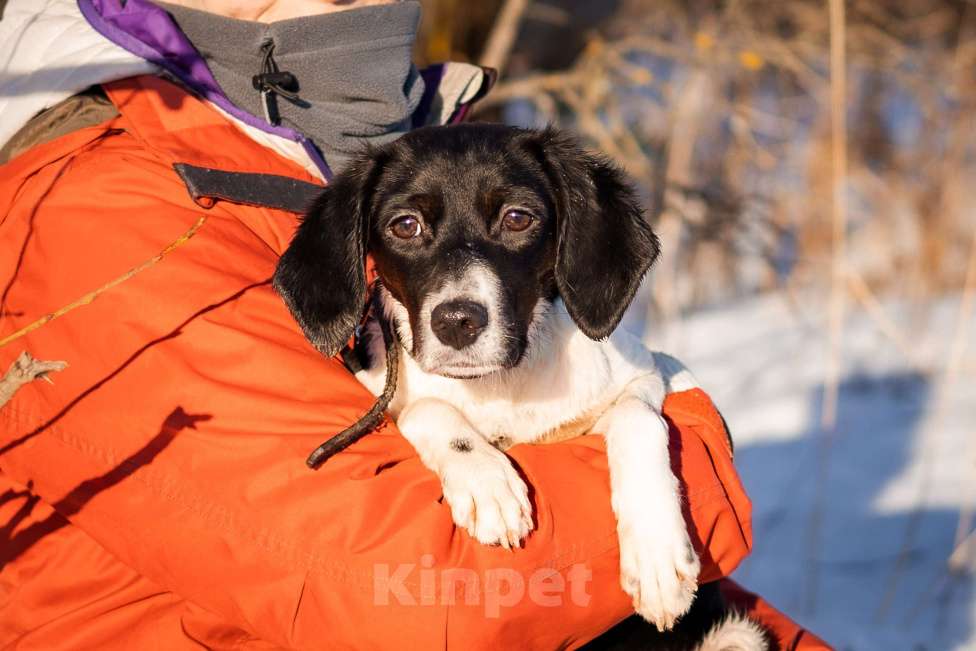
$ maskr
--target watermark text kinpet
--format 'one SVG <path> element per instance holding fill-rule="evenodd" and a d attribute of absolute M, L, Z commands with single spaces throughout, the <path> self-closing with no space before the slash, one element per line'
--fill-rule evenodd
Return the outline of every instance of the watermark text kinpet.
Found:
<path fill-rule="evenodd" d="M 592 571 L 583 563 L 574 564 L 563 573 L 551 568 L 538 568 L 528 575 L 511 568 L 491 568 L 481 572 L 468 568 L 434 568 L 434 556 L 425 553 L 419 563 L 375 564 L 373 573 L 374 603 L 381 606 L 396 604 L 404 606 L 454 605 L 483 606 L 487 617 L 499 617 L 503 608 L 510 608 L 528 598 L 535 605 L 546 607 L 560 607 L 567 599 L 574 605 L 585 607 L 589 605 L 588 584 L 592 578 Z"/>

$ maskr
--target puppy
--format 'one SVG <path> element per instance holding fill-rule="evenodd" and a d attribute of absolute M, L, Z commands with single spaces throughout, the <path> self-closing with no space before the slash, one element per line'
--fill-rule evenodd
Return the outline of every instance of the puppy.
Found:
<path fill-rule="evenodd" d="M 400 355 L 397 389 L 388 409 L 427 467 L 438 475 L 455 522 L 481 543 L 517 547 L 534 526 L 527 487 L 503 450 L 518 443 L 553 441 L 594 431 L 606 437 L 614 511 L 619 539 L 622 589 L 631 596 L 637 613 L 663 631 L 671 628 L 693 603 L 699 566 L 681 511 L 679 487 L 669 462 L 668 427 L 659 412 L 667 389 L 654 354 L 617 326 L 660 247 L 623 175 L 606 160 L 584 152 L 576 142 L 554 130 L 535 131 L 485 124 L 420 129 L 361 157 L 331 183 L 298 229 L 275 274 L 274 284 L 309 339 L 326 356 L 337 354 L 360 323 L 368 291 L 364 259 L 370 253 L 378 276 L 378 308 L 361 330 L 359 379 L 378 396 L 384 386 L 384 341 L 378 320 L 387 320 L 406 354 Z"/>

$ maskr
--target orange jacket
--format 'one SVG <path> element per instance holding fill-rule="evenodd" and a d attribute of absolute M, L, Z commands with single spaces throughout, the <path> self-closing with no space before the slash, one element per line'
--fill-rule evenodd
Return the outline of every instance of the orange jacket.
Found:
<path fill-rule="evenodd" d="M 336 359 L 323 359 L 308 344 L 267 281 L 298 220 L 293 213 L 215 200 L 201 207 L 191 199 L 172 164 L 281 175 L 316 183 L 308 173 L 252 141 L 206 102 L 157 77 L 135 77 L 106 86 L 121 116 L 34 148 L 0 169 L 0 286 L 4 287 L 0 338 L 149 260 L 204 215 L 207 220 L 194 237 L 156 264 L 0 351 L 3 370 L 23 348 L 42 359 L 64 359 L 71 365 L 49 384 L 36 382 L 24 387 L 0 413 L 0 646 L 27 648 L 291 648 L 488 647 L 543 649 L 580 645 L 633 612 L 618 584 L 618 559 L 603 443 L 599 436 L 509 450 L 532 485 L 537 527 L 520 551 L 484 547 L 454 527 L 436 477 L 424 467 L 389 422 L 314 472 L 305 467 L 304 456 L 324 438 L 346 427 L 371 406 L 373 398 Z M 664 409 L 672 425 L 673 464 L 684 483 L 687 511 L 703 563 L 701 581 L 715 580 L 732 572 L 751 546 L 750 506 L 732 464 L 721 420 L 705 394 L 695 390 L 669 396 Z M 763 616 L 788 648 L 824 648 L 788 620 L 770 610 Z M 747 594 L 743 603 L 761 616 L 768 607 Z"/>

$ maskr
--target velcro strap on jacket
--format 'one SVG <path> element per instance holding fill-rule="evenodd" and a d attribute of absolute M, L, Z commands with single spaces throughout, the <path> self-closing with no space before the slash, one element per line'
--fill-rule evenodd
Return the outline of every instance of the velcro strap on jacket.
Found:
<path fill-rule="evenodd" d="M 210 208 L 219 201 L 276 209 L 296 213 L 305 213 L 323 190 L 324 186 L 280 175 L 223 171 L 176 162 L 173 167 L 182 179 L 192 199 L 201 207 Z"/>

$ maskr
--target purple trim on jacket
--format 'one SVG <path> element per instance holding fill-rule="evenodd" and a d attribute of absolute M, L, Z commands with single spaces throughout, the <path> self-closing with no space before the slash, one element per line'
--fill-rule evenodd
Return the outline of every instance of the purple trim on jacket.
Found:
<path fill-rule="evenodd" d="M 78 5 L 83 15 L 93 28 L 109 40 L 132 53 L 164 69 L 179 79 L 192 90 L 249 126 L 300 143 L 327 180 L 332 178 L 332 173 L 324 158 L 312 141 L 300 133 L 287 127 L 275 126 L 237 107 L 223 93 L 203 59 L 165 10 L 145 0 L 78 0 Z"/>

